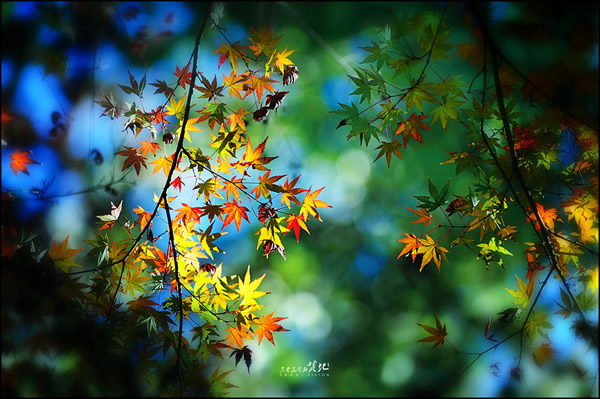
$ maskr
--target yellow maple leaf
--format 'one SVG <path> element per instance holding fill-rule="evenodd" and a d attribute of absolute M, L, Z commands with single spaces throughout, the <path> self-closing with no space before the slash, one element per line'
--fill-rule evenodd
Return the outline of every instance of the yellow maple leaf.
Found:
<path fill-rule="evenodd" d="M 436 244 L 434 240 L 427 234 L 425 239 L 419 239 L 420 245 L 417 250 L 417 254 L 424 254 L 421 263 L 420 272 L 432 259 L 440 272 L 441 259 L 448 261 L 445 254 L 448 250 Z"/>
<path fill-rule="evenodd" d="M 251 282 L 250 271 L 250 266 L 248 266 L 243 282 L 238 275 L 238 287 L 237 292 L 242 300 L 240 305 L 252 305 L 257 304 L 256 299 L 261 297 L 266 294 L 266 292 L 256 291 L 266 274 L 264 274 L 259 278 Z"/>
<path fill-rule="evenodd" d="M 505 288 L 509 293 L 518 299 L 512 303 L 522 306 L 523 308 L 527 306 L 529 302 L 531 294 L 526 284 L 516 275 L 515 276 L 518 281 L 518 286 L 519 290 L 513 290 Z"/>
<path fill-rule="evenodd" d="M 279 51 L 275 53 L 275 67 L 277 67 L 283 75 L 283 73 L 286 65 L 293 65 L 293 62 L 287 58 L 287 57 L 297 50 L 293 50 L 287 51 L 287 46 L 284 51 L 280 52 Z"/>

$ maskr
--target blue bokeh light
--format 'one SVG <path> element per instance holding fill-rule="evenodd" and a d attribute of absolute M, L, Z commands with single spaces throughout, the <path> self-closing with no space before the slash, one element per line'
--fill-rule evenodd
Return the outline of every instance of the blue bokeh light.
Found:
<path fill-rule="evenodd" d="M 4 89 L 11 80 L 13 76 L 13 71 L 14 67 L 12 62 L 4 59 L 1 62 L 1 71 L 2 89 Z"/>
<path fill-rule="evenodd" d="M 60 81 L 57 77 L 51 74 L 45 77 L 43 67 L 38 65 L 27 65 L 21 72 L 19 84 L 17 88 L 13 105 L 15 109 L 26 110 L 32 114 L 30 121 L 35 131 L 41 139 L 49 138 L 49 132 L 54 126 L 51 119 L 52 112 L 58 112 L 63 115 L 69 112 L 71 104 L 65 95 Z"/>

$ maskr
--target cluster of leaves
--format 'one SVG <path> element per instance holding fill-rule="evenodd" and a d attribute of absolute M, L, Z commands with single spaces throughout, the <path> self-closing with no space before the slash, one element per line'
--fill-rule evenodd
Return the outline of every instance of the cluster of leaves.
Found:
<path fill-rule="evenodd" d="M 451 194 L 451 178 L 441 189 L 428 177 L 428 195 L 415 196 L 417 203 L 414 208 L 405 207 L 417 217 L 413 222 L 430 229 L 421 234 L 406 233 L 398 241 L 404 245 L 397 258 L 407 256 L 419 264 L 419 272 L 432 261 L 440 273 L 442 261 L 448 262 L 452 248 L 465 247 L 485 263 L 485 267 L 495 264 L 504 269 L 504 259 L 518 251 L 527 261 L 516 272 L 516 289 L 506 288 L 516 306 L 499 312 L 501 322 L 508 324 L 524 311 L 528 313 L 518 330 L 493 347 L 516 335 L 527 336 L 536 347 L 531 352 L 538 366 L 551 359 L 554 349 L 546 331 L 554 327 L 547 320 L 551 309 L 538 310 L 537 299 L 552 275 L 562 284 L 557 313 L 571 319 L 575 334 L 597 348 L 597 327 L 585 318 L 586 312 L 598 309 L 598 131 L 555 106 L 546 93 L 505 59 L 487 30 L 482 10 L 475 7 L 465 10 L 462 5 L 446 5 L 442 12 L 427 12 L 410 19 L 393 17 L 391 23 L 380 31 L 378 40 L 362 49 L 368 53 L 351 79 L 357 89 L 352 94 L 360 97 L 359 103 L 342 104 L 334 113 L 341 117 L 338 128 L 349 128 L 347 140 L 357 136 L 366 147 L 372 139 L 379 141 L 375 162 L 384 155 L 389 169 L 393 157 L 402 158 L 401 150 L 416 142 L 426 146 L 428 135 L 464 133 L 466 147 L 457 149 L 442 165 L 455 165 L 455 175 L 471 174 L 469 192 Z M 461 21 L 471 21 L 472 41 L 451 43 L 448 7 L 462 15 Z M 474 70 L 470 85 L 460 76 L 447 76 L 442 73 L 446 60 L 461 62 Z M 445 343 L 447 332 L 436 316 L 436 328 L 420 324 L 431 336 L 420 341 L 434 342 L 434 347 Z M 498 341 L 489 333 L 491 318 L 483 332 L 488 341 Z M 520 378 L 521 355 L 518 362 L 511 375 Z M 535 336 L 543 338 L 544 342 L 538 345 Z M 508 242 L 516 249 L 509 252 Z"/>
<path fill-rule="evenodd" d="M 111 204 L 110 213 L 97 216 L 100 225 L 92 238 L 85 241 L 91 248 L 84 257 L 95 265 L 86 271 L 77 259 L 82 248 L 70 248 L 69 236 L 53 243 L 52 249 L 32 252 L 37 258 L 49 257 L 58 272 L 78 292 L 74 297 L 89 312 L 119 337 L 116 346 L 143 345 L 137 352 L 137 368 L 141 379 L 151 392 L 170 390 L 174 393 L 209 391 L 218 397 L 234 386 L 224 379 L 229 373 L 216 368 L 210 380 L 199 379 L 198 372 L 207 366 L 209 356 L 224 359 L 227 353 L 238 362 L 243 358 L 249 373 L 253 355 L 246 343 L 257 337 L 259 345 L 264 337 L 275 346 L 273 332 L 287 331 L 280 323 L 284 318 L 264 311 L 259 299 L 269 293 L 258 290 L 266 274 L 253 280 L 249 265 L 244 276 L 230 275 L 224 265 L 216 265 L 213 253 L 224 253 L 218 242 L 232 223 L 239 234 L 243 223 L 255 219 L 259 223 L 257 245 L 266 257 L 276 251 L 285 259 L 284 236 L 291 231 L 299 242 L 301 229 L 309 233 L 307 223 L 310 217 L 322 221 L 318 209 L 330 206 L 317 198 L 323 189 L 298 188 L 299 177 L 271 174 L 270 164 L 277 156 L 267 156 L 267 138 L 254 146 L 248 130 L 249 119 L 259 122 L 278 109 L 288 92 L 280 89 L 295 82 L 300 71 L 288 57 L 296 50 L 278 49 L 281 36 L 275 37 L 269 28 L 251 31 L 248 44 L 226 40 L 214 53 L 219 55 L 218 68 L 227 61 L 232 70 L 230 74 L 209 79 L 196 70 L 199 41 L 210 19 L 221 33 L 214 11 L 201 27 L 190 62 L 182 68 L 176 67 L 174 84 L 156 79 L 154 95 L 164 95 L 164 104 L 153 111 L 144 109 L 142 100 L 147 93 L 146 74 L 138 79 L 129 72 L 129 84 L 118 85 L 121 91 L 135 99 L 131 103 L 118 101 L 111 92 L 96 102 L 103 108 L 102 116 L 125 119 L 124 132 L 135 136 L 136 146 L 126 146 L 115 153 L 123 158 L 122 173 L 133 171 L 139 179 L 152 164 L 152 174 L 164 175 L 164 188 L 155 198 L 153 211 L 130 205 L 133 212 L 128 215 L 123 203 Z M 35 163 L 29 153 L 16 150 L 11 156 L 14 173 L 28 173 L 27 165 Z M 22 244 L 15 235 L 3 246 L 2 255 L 10 258 Z M 184 187 L 191 188 L 192 198 L 176 209 L 169 204 L 186 194 Z M 165 231 L 156 231 L 156 218 L 167 221 Z"/>

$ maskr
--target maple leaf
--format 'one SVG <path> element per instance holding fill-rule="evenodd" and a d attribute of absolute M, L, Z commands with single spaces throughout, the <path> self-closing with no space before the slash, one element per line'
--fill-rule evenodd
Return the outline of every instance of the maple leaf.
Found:
<path fill-rule="evenodd" d="M 380 149 L 380 151 L 373 162 L 377 161 L 381 156 L 385 155 L 387 163 L 388 169 L 390 166 L 392 155 L 395 155 L 401 159 L 403 159 L 402 155 L 399 148 L 402 146 L 398 141 L 394 140 L 390 142 L 382 142 L 376 149 Z"/>
<path fill-rule="evenodd" d="M 138 205 L 138 207 L 133 209 L 134 213 L 138 215 L 138 218 L 137 223 L 141 225 L 140 226 L 141 230 L 143 231 L 145 227 L 150 221 L 152 217 L 152 215 L 150 212 L 146 212 L 142 207 Z"/>
<path fill-rule="evenodd" d="M 248 39 L 254 45 L 250 45 L 249 48 L 254 51 L 254 55 L 257 56 L 263 53 L 269 55 L 272 50 L 277 44 L 283 35 L 276 37 L 272 37 L 273 33 L 269 27 L 262 27 L 260 31 L 257 32 L 252 26 L 251 28 L 251 35 Z"/>
<path fill-rule="evenodd" d="M 458 120 L 458 116 L 456 108 L 465 102 L 461 101 L 456 101 L 456 97 L 454 98 L 449 98 L 441 105 L 432 110 L 433 117 L 431 123 L 432 125 L 438 118 L 445 132 L 448 120 L 449 119 Z"/>
<path fill-rule="evenodd" d="M 522 280 L 516 275 L 515 276 L 518 281 L 518 285 L 519 291 L 504 288 L 514 297 L 518 299 L 512 303 L 522 306 L 523 308 L 527 306 L 529 302 L 531 293 L 529 292 L 528 288 Z"/>
<path fill-rule="evenodd" d="M 177 102 L 174 97 L 170 97 L 170 104 L 166 106 L 167 111 L 165 111 L 166 116 L 167 115 L 175 115 L 178 119 L 182 120 L 184 115 L 185 107 L 185 96 L 182 96 Z"/>
<path fill-rule="evenodd" d="M 398 241 L 405 244 L 405 246 L 397 258 L 398 259 L 403 255 L 408 256 L 410 251 L 410 256 L 411 254 L 413 263 L 416 257 L 418 249 L 421 245 L 421 243 L 416 235 L 412 234 L 408 234 L 404 232 L 403 234 L 407 236 L 404 238 L 398 239 Z"/>
<path fill-rule="evenodd" d="M 432 335 L 417 341 L 418 342 L 434 342 L 432 350 L 439 345 L 443 345 L 446 335 L 447 337 L 446 326 L 444 323 L 443 327 L 435 314 L 434 315 L 436 324 L 436 328 L 418 323 L 417 324 Z"/>
<path fill-rule="evenodd" d="M 402 135 L 404 142 L 403 146 L 406 147 L 408 141 L 411 136 L 417 141 L 422 144 L 423 144 L 421 136 L 419 129 L 424 129 L 431 130 L 431 128 L 421 121 L 429 116 L 427 115 L 416 116 L 416 113 L 413 113 L 409 119 L 404 122 L 399 122 L 396 130 L 395 135 L 403 134 Z"/>
<path fill-rule="evenodd" d="M 579 241 L 583 244 L 590 243 L 597 243 L 599 239 L 599 232 L 598 227 L 593 227 L 595 220 L 592 218 L 587 219 L 585 218 L 580 218 L 578 222 L 578 226 L 581 232 L 574 232 L 570 234 L 576 237 L 579 237 Z"/>
<path fill-rule="evenodd" d="M 241 162 L 234 164 L 240 173 L 247 174 L 244 168 L 250 166 L 254 169 L 265 171 L 269 170 L 264 165 L 269 163 L 278 157 L 262 157 L 267 141 L 269 137 L 267 136 L 264 141 L 260 144 L 254 149 L 253 148 L 249 136 L 246 146 L 246 152 L 243 157 Z"/>
<path fill-rule="evenodd" d="M 239 200 L 241 200 L 238 188 L 243 190 L 247 188 L 243 183 L 243 179 L 234 177 L 230 180 L 225 181 L 226 194 L 226 198 L 229 199 L 231 195 L 232 196 L 233 196 Z"/>
<path fill-rule="evenodd" d="M 74 249 L 68 249 L 68 240 L 70 235 L 67 235 L 61 244 L 57 247 L 56 240 L 54 240 L 52 249 L 48 253 L 50 258 L 55 261 L 55 265 L 65 272 L 68 272 L 68 267 L 82 267 L 70 258 L 72 257 L 84 248 Z"/>
<path fill-rule="evenodd" d="M 563 222 L 557 215 L 557 210 L 553 208 L 546 209 L 543 205 L 536 203 L 536 208 L 539 215 L 546 228 L 552 231 L 554 230 L 554 222 L 557 220 Z M 536 231 L 540 231 L 541 227 L 534 213 L 532 212 L 524 223 L 530 222 L 535 222 L 535 227 Z"/>
<path fill-rule="evenodd" d="M 223 85 L 229 88 L 228 93 L 231 98 L 234 96 L 238 97 L 241 100 L 243 100 L 239 90 L 243 90 L 243 83 L 247 76 L 243 74 L 239 76 L 235 75 L 232 70 L 229 76 L 223 75 L 223 79 L 224 81 Z M 244 98 L 248 95 L 246 94 Z"/>
<path fill-rule="evenodd" d="M 541 313 L 542 312 L 536 312 L 532 318 L 525 324 L 524 329 L 525 333 L 532 341 L 537 331 L 537 333 L 541 336 L 547 339 L 549 339 L 545 332 L 541 329 L 550 329 L 554 327 L 551 323 L 547 321 L 547 320 L 550 315 Z"/>
<path fill-rule="evenodd" d="M 177 66 L 176 65 L 176 70 L 173 74 L 177 77 L 182 88 L 185 89 L 185 85 L 190 83 L 191 81 L 192 73 L 188 71 L 189 67 L 189 63 L 185 68 L 181 69 Z"/>
<path fill-rule="evenodd" d="M 111 214 L 109 215 L 103 215 L 97 216 L 101 221 L 106 222 L 99 230 L 108 229 L 110 229 L 115 223 L 118 219 L 122 210 L 122 206 L 123 202 L 121 199 L 120 205 L 118 207 L 114 205 L 114 204 L 111 200 Z"/>
<path fill-rule="evenodd" d="M 287 46 L 284 51 L 279 52 L 279 51 L 275 53 L 275 67 L 279 69 L 282 74 L 284 73 L 284 68 L 288 65 L 293 65 L 293 62 L 287 58 L 287 57 L 297 50 L 293 50 L 287 51 Z"/>
<path fill-rule="evenodd" d="M 302 216 L 300 215 L 294 215 L 292 214 L 285 219 L 285 222 L 287 222 L 286 229 L 289 231 L 293 230 L 298 243 L 299 241 L 299 234 L 300 228 L 304 229 L 309 235 L 310 233 L 308 229 Z M 284 235 L 288 233 L 285 231 Z"/>
<path fill-rule="evenodd" d="M 17 148 L 13 153 L 9 155 L 11 160 L 9 165 L 13 170 L 14 174 L 17 175 L 19 171 L 29 176 L 29 172 L 26 164 L 40 164 L 40 162 L 33 160 L 28 156 L 32 153 L 29 151 L 20 152 Z"/>
<path fill-rule="evenodd" d="M 418 223 L 424 223 L 424 227 L 427 227 L 431 222 L 432 218 L 427 209 L 425 208 L 421 208 L 417 209 L 417 210 L 406 207 L 406 209 L 407 209 L 419 217 L 418 219 L 410 223 L 413 223 L 411 224 Z"/>
<path fill-rule="evenodd" d="M 192 118 L 187 121 L 185 128 L 185 139 L 189 141 L 190 143 L 192 142 L 189 133 L 195 131 L 200 132 L 203 131 L 194 125 L 198 123 L 199 123 L 201 118 Z M 180 122 L 179 126 L 176 132 L 178 138 L 181 133 L 183 126 L 183 119 L 181 119 Z"/>
<path fill-rule="evenodd" d="M 206 215 L 209 217 L 209 221 L 212 222 L 212 221 L 215 216 L 219 218 L 221 220 L 223 220 L 222 216 L 221 216 L 224 212 L 221 206 L 219 205 L 215 205 L 208 203 L 203 207 L 201 207 L 202 211 L 202 216 Z"/>
<path fill-rule="evenodd" d="M 268 315 L 253 319 L 254 324 L 258 325 L 255 333 L 258 337 L 260 346 L 263 336 L 269 340 L 274 346 L 275 344 L 273 338 L 272 332 L 279 331 L 290 331 L 277 324 L 278 322 L 287 318 L 288 317 L 272 317 L 274 313 L 274 312 Z"/>
<path fill-rule="evenodd" d="M 248 266 L 243 282 L 238 275 L 238 287 L 236 291 L 242 300 L 239 305 L 253 305 L 257 304 L 256 299 L 264 296 L 268 292 L 256 291 L 259 286 L 266 275 L 266 272 L 259 278 L 251 282 L 250 270 L 250 266 Z"/>
<path fill-rule="evenodd" d="M 417 250 L 417 254 L 423 254 L 423 258 L 421 262 L 421 266 L 419 270 L 420 272 L 432 259 L 440 272 L 440 265 L 442 259 L 447 261 L 446 254 L 448 250 L 436 244 L 432 238 L 427 234 L 425 239 L 419 239 L 420 243 L 421 244 Z"/>
<path fill-rule="evenodd" d="M 292 208 L 291 207 L 290 201 L 297 205 L 301 203 L 295 196 L 303 192 L 307 192 L 309 190 L 298 188 L 294 188 L 300 176 L 297 176 L 295 179 L 288 183 L 288 177 L 286 177 L 286 181 L 282 187 L 284 191 L 281 196 L 281 204 L 285 204 L 288 208 Z"/>
<path fill-rule="evenodd" d="M 405 97 L 406 101 L 406 107 L 408 111 L 413 105 L 418 111 L 423 112 L 423 106 L 422 101 L 425 99 L 430 100 L 433 96 L 419 87 L 415 87 L 415 88 L 408 92 Z M 432 123 L 433 125 L 433 120 Z"/>
<path fill-rule="evenodd" d="M 183 207 L 176 210 L 178 213 L 174 220 L 176 223 L 178 220 L 182 220 L 186 224 L 191 221 L 194 222 L 200 222 L 200 217 L 202 212 L 201 208 L 197 207 L 192 207 L 186 204 L 187 203 L 182 203 Z"/>
<path fill-rule="evenodd" d="M 244 326 L 240 326 L 240 328 L 231 327 L 226 329 L 230 333 L 225 337 L 225 341 L 229 340 L 228 346 L 232 349 L 234 343 L 240 348 L 244 347 L 244 341 L 243 343 L 244 338 L 251 339 L 252 338 L 248 331 Z"/>
<path fill-rule="evenodd" d="M 234 74 L 237 74 L 237 67 L 238 59 L 240 58 L 243 60 L 249 58 L 241 51 L 249 47 L 240 44 L 240 41 L 236 41 L 236 42 L 230 45 L 224 43 L 220 43 L 220 48 L 214 51 L 213 54 L 222 53 L 219 60 L 218 69 L 223 64 L 226 59 L 229 59 L 230 64 L 232 68 Z"/>
<path fill-rule="evenodd" d="M 533 359 L 540 369 L 545 361 L 552 361 L 553 357 L 556 352 L 556 350 L 552 348 L 550 343 L 543 343 L 532 352 Z"/>
<path fill-rule="evenodd" d="M 485 338 L 493 342 L 497 342 L 498 341 L 494 338 L 494 334 L 490 335 L 488 335 L 490 326 L 491 326 L 491 317 L 488 316 L 488 322 L 484 330 L 484 334 Z"/>
<path fill-rule="evenodd" d="M 297 80 L 299 73 L 299 72 L 298 68 L 294 65 L 288 65 L 285 70 L 283 78 L 283 85 L 289 85 L 293 83 Z"/>
<path fill-rule="evenodd" d="M 157 78 L 156 83 L 150 83 L 150 85 L 155 87 L 157 88 L 154 93 L 154 94 L 158 94 L 163 93 L 165 96 L 167 98 L 173 94 L 174 90 L 168 86 L 168 84 L 164 81 L 158 80 Z M 191 74 L 190 72 L 190 76 L 191 78 Z"/>
<path fill-rule="evenodd" d="M 245 111 L 243 111 L 243 107 L 242 107 L 235 113 L 230 114 L 228 117 L 228 124 L 231 123 L 230 130 L 233 131 L 235 130 L 236 126 L 239 126 L 242 131 L 246 131 L 246 126 L 243 118 L 243 116 L 251 112 Z"/>
<path fill-rule="evenodd" d="M 300 213 L 304 218 L 306 220 L 309 214 L 314 217 L 320 221 L 322 220 L 316 208 L 328 207 L 332 206 L 323 201 L 314 199 L 321 193 L 321 191 L 326 187 L 322 187 L 321 189 L 314 191 L 311 195 L 310 191 L 311 189 L 310 187 L 303 200 L 301 208 Z"/>
<path fill-rule="evenodd" d="M 137 151 L 139 153 L 143 156 L 146 156 L 147 153 L 151 151 L 154 156 L 156 155 L 156 151 L 161 149 L 160 145 L 159 144 L 154 142 L 142 141 L 143 142 L 139 142 L 140 146 Z"/>
<path fill-rule="evenodd" d="M 265 103 L 266 107 L 267 107 L 272 110 L 277 110 L 281 104 L 284 98 L 289 92 L 285 91 L 280 92 L 279 90 L 272 95 L 270 95 L 270 94 L 266 96 L 267 98 Z"/>
<path fill-rule="evenodd" d="M 252 351 L 246 346 L 242 347 L 244 348 L 238 349 L 233 349 L 232 354 L 231 352 L 230 359 L 235 353 L 236 357 L 236 366 L 242 358 L 243 357 L 249 373 L 249 368 L 251 364 L 252 360 L 251 359 Z"/>
<path fill-rule="evenodd" d="M 198 98 L 207 98 L 209 102 L 214 98 L 221 96 L 223 96 L 221 93 L 225 86 L 219 86 L 216 79 L 215 75 L 211 83 L 201 72 L 200 74 L 202 87 L 196 85 L 195 88 L 204 94 Z"/>
<path fill-rule="evenodd" d="M 274 183 L 283 177 L 284 175 L 270 176 L 270 170 L 269 170 L 261 176 L 259 176 L 259 184 L 250 192 L 254 194 L 257 201 L 262 195 L 265 199 L 269 199 L 271 195 L 270 194 L 271 191 L 279 192 L 282 188 Z"/>
<path fill-rule="evenodd" d="M 146 158 L 141 154 L 138 153 L 136 149 L 132 147 L 128 147 L 124 146 L 125 150 L 122 150 L 115 153 L 117 155 L 121 155 L 126 157 L 123 167 L 121 171 L 123 171 L 127 169 L 133 165 L 135 170 L 138 177 L 142 166 L 147 167 L 145 161 Z"/>
<path fill-rule="evenodd" d="M 156 164 L 156 165 L 152 173 L 152 175 L 153 175 L 162 169 L 164 172 L 165 176 L 168 176 L 173 162 L 172 156 L 168 157 L 160 157 L 150 163 L 152 166 L 152 164 Z M 177 166 L 175 170 L 180 170 Z"/>
<path fill-rule="evenodd" d="M 227 214 L 227 215 L 223 223 L 223 229 L 234 220 L 239 233 L 241 222 L 241 218 L 244 218 L 250 224 L 247 214 L 248 208 L 241 206 L 234 198 L 232 202 L 227 202 L 223 204 L 223 212 Z"/>
<path fill-rule="evenodd" d="M 171 182 L 170 185 L 176 188 L 181 192 L 182 188 L 182 185 L 185 185 L 179 176 Z"/>
<path fill-rule="evenodd" d="M 253 76 L 255 75 L 250 75 L 249 80 L 244 83 L 249 84 L 249 88 L 252 90 L 247 93 L 249 94 L 252 92 L 256 92 L 259 102 L 261 101 L 264 90 L 266 90 L 272 93 L 276 91 L 271 84 L 278 82 L 277 80 L 269 79 L 266 75 L 261 77 Z"/>

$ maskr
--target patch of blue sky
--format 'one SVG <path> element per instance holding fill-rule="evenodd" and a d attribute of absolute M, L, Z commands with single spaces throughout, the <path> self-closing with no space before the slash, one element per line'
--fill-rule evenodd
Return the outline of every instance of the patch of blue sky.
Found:
<path fill-rule="evenodd" d="M 514 354 L 505 346 L 500 346 L 480 361 L 481 363 L 473 368 L 473 372 L 469 374 L 468 381 L 469 388 L 466 389 L 465 392 L 470 392 L 479 397 L 492 397 L 497 396 L 500 392 L 509 382 L 511 378 L 510 371 L 515 365 L 514 358 Z M 482 347 L 489 347 L 491 342 L 483 338 Z M 492 368 L 493 365 L 497 365 L 498 369 Z M 495 376 L 493 372 L 498 372 Z"/>
<path fill-rule="evenodd" d="M 109 86 L 105 89 L 109 91 L 112 89 L 114 95 L 118 94 L 114 88 L 119 88 L 114 84 L 117 82 L 128 81 L 127 71 L 130 66 L 126 61 L 123 55 L 116 48 L 111 42 L 106 42 L 99 45 L 96 58 L 96 65 L 95 78 L 98 83 L 104 83 Z"/>
<path fill-rule="evenodd" d="M 114 15 L 116 25 L 124 28 L 127 34 L 132 39 L 142 26 L 149 24 L 147 18 L 144 14 L 143 9 L 141 2 L 133 2 L 130 1 L 118 3 L 117 11 Z M 126 13 L 134 7 L 139 11 L 136 13 L 135 17 L 128 18 L 123 15 Z"/>
<path fill-rule="evenodd" d="M 100 117 L 103 109 L 98 104 L 94 103 L 92 97 L 86 97 L 86 99 L 78 103 L 73 109 L 71 115 L 72 120 L 67 139 L 69 149 L 73 157 L 84 160 L 88 159 L 92 150 L 98 150 L 103 158 L 104 162 L 110 162 L 113 158 L 114 149 L 117 143 L 113 140 L 113 132 L 119 129 L 119 135 L 122 128 L 120 121 L 112 120 L 107 116 Z"/>
<path fill-rule="evenodd" d="M 22 71 L 16 92 L 13 105 L 14 109 L 31 110 L 30 121 L 39 137 L 44 139 L 49 137 L 49 132 L 54 126 L 51 119 L 52 112 L 58 112 L 62 115 L 70 111 L 71 104 L 63 92 L 60 80 L 52 74 L 44 77 L 43 67 L 38 65 L 28 65 Z"/>
<path fill-rule="evenodd" d="M 321 89 L 322 97 L 328 109 L 337 110 L 342 108 L 338 103 L 343 103 L 349 105 L 349 101 L 354 100 L 349 96 L 354 90 L 354 86 L 350 80 L 345 76 L 336 77 L 325 80 Z M 357 96 L 356 100 L 358 100 Z"/>
<path fill-rule="evenodd" d="M 9 60 L 3 59 L 1 62 L 1 74 L 2 89 L 4 89 L 9 83 L 13 77 L 13 73 L 14 69 L 13 63 Z"/>
<path fill-rule="evenodd" d="M 38 44 L 42 46 L 46 46 L 50 45 L 59 38 L 62 34 L 61 32 L 46 25 L 40 25 L 39 27 L 37 36 Z"/>
<path fill-rule="evenodd" d="M 152 22 L 154 26 L 159 27 L 163 30 L 169 31 L 176 35 L 184 32 L 189 28 L 193 21 L 194 14 L 190 11 L 188 6 L 183 2 L 155 2 L 153 4 L 154 8 L 152 18 Z M 169 22 L 167 22 L 167 17 L 169 17 Z"/>
<path fill-rule="evenodd" d="M 71 80 L 79 78 L 87 78 L 91 76 L 91 74 L 94 62 L 94 53 L 93 49 L 85 48 L 69 48 L 65 53 L 67 60 L 67 67 L 65 73 L 65 80 Z"/>
<path fill-rule="evenodd" d="M 20 1 L 14 2 L 13 17 L 20 19 L 30 19 L 36 16 L 37 11 L 37 3 L 29 1 Z"/>
<path fill-rule="evenodd" d="M 228 25 L 224 26 L 223 30 L 223 34 L 226 35 L 229 42 L 234 43 L 240 41 L 242 45 L 246 42 L 249 35 L 248 31 L 241 25 L 233 23 Z M 224 43 L 228 44 L 227 40 L 223 36 L 222 34 L 218 33 L 214 35 L 214 46 L 219 47 L 220 43 Z"/>

